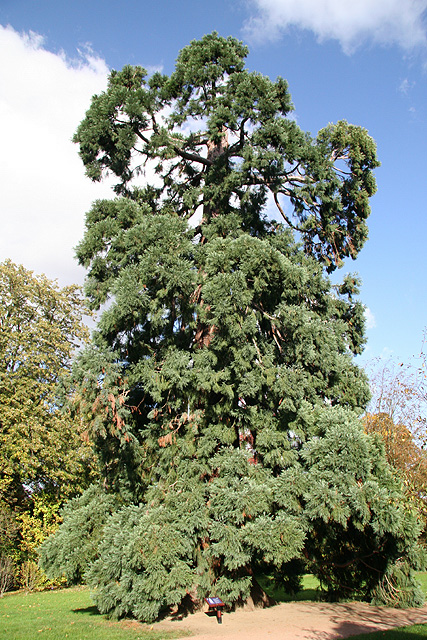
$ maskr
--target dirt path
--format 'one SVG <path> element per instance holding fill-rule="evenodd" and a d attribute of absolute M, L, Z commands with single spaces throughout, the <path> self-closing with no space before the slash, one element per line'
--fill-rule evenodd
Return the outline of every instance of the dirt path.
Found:
<path fill-rule="evenodd" d="M 268 609 L 244 610 L 223 614 L 223 624 L 217 624 L 216 618 L 208 616 L 205 612 L 198 612 L 181 620 L 165 620 L 152 626 L 155 630 L 180 630 L 191 634 L 191 640 L 295 640 L 299 639 L 330 640 L 347 637 L 353 635 L 421 623 L 427 623 L 427 605 L 419 609 L 399 610 L 382 607 L 375 607 L 362 603 L 342 603 L 336 604 L 305 602 L 283 603 Z"/>

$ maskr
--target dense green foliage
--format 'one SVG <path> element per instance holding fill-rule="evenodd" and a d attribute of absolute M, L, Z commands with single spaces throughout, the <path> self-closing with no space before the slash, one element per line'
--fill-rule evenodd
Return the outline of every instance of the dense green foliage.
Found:
<path fill-rule="evenodd" d="M 236 232 L 236 223 L 249 233 L 264 228 L 259 213 L 270 193 L 287 224 L 302 234 L 305 250 L 333 269 L 347 256 L 356 257 L 367 236 L 368 198 L 376 191 L 372 169 L 378 166 L 375 145 L 364 129 L 343 122 L 325 127 L 314 139 L 300 130 L 294 119 L 287 117 L 293 108 L 286 81 L 279 77 L 274 83 L 269 78 L 244 69 L 247 48 L 232 38 L 224 39 L 212 34 L 182 50 L 178 57 L 175 72 L 169 77 L 156 73 L 147 80 L 145 69 L 126 66 L 121 72 L 112 72 L 107 92 L 94 97 L 91 107 L 75 136 L 89 177 L 98 181 L 106 170 L 120 177 L 115 191 L 144 202 L 152 212 L 170 211 L 187 220 L 202 203 L 207 224 L 216 214 L 221 218 L 211 231 L 217 236 L 219 224 L 223 231 Z M 162 182 L 140 190 L 129 190 L 128 183 L 135 176 L 139 175 L 153 159 Z M 84 242 L 79 253 L 81 261 L 91 263 L 91 249 Z M 291 210 L 283 201 L 290 199 Z M 101 245 L 103 235 L 96 234 Z M 95 283 L 100 277 L 93 272 Z"/>
<path fill-rule="evenodd" d="M 69 428 L 70 419 L 57 410 L 57 395 L 59 378 L 69 370 L 72 355 L 78 345 L 86 336 L 87 330 L 82 322 L 84 303 L 76 286 L 62 288 L 44 276 L 37 276 L 23 267 L 7 261 L 0 265 L 0 439 L 0 499 L 13 507 L 24 499 L 29 491 L 49 490 L 66 496 L 75 491 L 70 484 L 79 476 L 85 475 L 91 450 L 75 430 Z"/>
<path fill-rule="evenodd" d="M 416 514 L 405 507 L 402 491 L 386 463 L 383 449 L 364 432 L 358 418 L 369 399 L 368 381 L 352 360 L 364 345 L 364 308 L 357 300 L 357 278 L 348 275 L 341 285 L 333 286 L 323 271 L 333 271 L 346 256 L 356 257 L 367 235 L 368 197 L 374 192 L 375 144 L 363 129 L 343 122 L 326 127 L 315 139 L 301 131 L 289 114 L 292 107 L 285 80 L 273 81 L 244 69 L 245 48 L 239 42 L 212 34 L 182 50 L 171 77 L 155 74 L 147 81 L 143 69 L 127 67 L 111 74 L 108 90 L 95 98 L 75 137 L 89 176 L 97 181 L 106 170 L 118 175 L 116 200 L 96 202 L 87 216 L 86 233 L 76 252 L 80 262 L 88 268 L 87 293 L 94 309 L 107 302 L 90 347 L 75 363 L 74 407 L 92 421 L 91 435 L 100 456 L 107 490 L 119 495 L 124 504 L 106 521 L 96 555 L 86 574 L 100 611 L 152 620 L 171 605 L 190 606 L 190 600 L 214 593 L 231 606 L 259 596 L 255 573 L 267 567 L 294 589 L 306 565 L 319 577 L 331 597 L 358 595 L 369 598 L 396 562 L 405 557 L 405 576 L 412 581 L 412 569 L 421 561 Z M 158 176 L 141 188 L 134 181 L 143 170 L 150 177 L 153 160 Z M 50 546 L 51 558 L 64 542 L 59 535 Z M 281 223 L 265 216 L 273 202 Z"/>
<path fill-rule="evenodd" d="M 108 518 L 120 505 L 119 499 L 113 495 L 107 495 L 99 486 L 93 485 L 80 496 L 73 499 L 67 503 L 61 513 L 64 522 L 56 536 L 47 538 L 38 550 L 47 576 L 53 579 L 62 573 L 66 574 L 68 582 L 78 584 L 81 580 L 87 569 L 97 556 L 98 544 L 102 536 L 104 525 Z"/>

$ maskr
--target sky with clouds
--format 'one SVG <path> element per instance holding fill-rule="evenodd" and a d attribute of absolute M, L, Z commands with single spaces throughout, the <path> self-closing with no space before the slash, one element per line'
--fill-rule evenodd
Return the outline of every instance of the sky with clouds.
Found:
<path fill-rule="evenodd" d="M 427 64 L 427 0 L 188 0 L 184 2 L 133 0 L 74 0 L 68 3 L 49 0 L 0 0 L 0 261 L 9 258 L 64 284 L 84 281 L 84 272 L 74 260 L 74 248 L 83 235 L 85 213 L 94 199 L 111 196 L 109 184 L 92 184 L 87 178 L 71 137 L 89 105 L 91 96 L 105 88 L 109 70 L 130 63 L 171 73 L 178 51 L 192 40 L 214 30 L 244 40 L 250 48 L 247 66 L 273 78 L 279 75 L 288 79 L 299 126 L 313 134 L 330 122 L 342 119 L 366 127 L 377 143 L 381 166 L 376 173 L 378 192 L 371 201 L 370 238 L 356 262 L 347 262 L 340 274 L 358 272 L 362 280 L 361 299 L 367 307 L 368 343 L 363 360 L 390 355 L 405 362 L 419 352 L 427 322 L 426 212 Z"/>

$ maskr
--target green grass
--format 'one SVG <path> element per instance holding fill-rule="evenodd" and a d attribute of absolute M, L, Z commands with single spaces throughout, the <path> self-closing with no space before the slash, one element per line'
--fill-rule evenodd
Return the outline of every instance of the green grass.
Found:
<path fill-rule="evenodd" d="M 422 589 L 426 596 L 427 598 L 427 572 L 417 572 L 416 576 L 418 581 L 419 581 Z"/>
<path fill-rule="evenodd" d="M 150 631 L 150 627 L 133 621 L 109 621 L 98 613 L 92 602 L 87 588 L 74 588 L 61 590 L 27 594 L 21 593 L 12 593 L 6 594 L 0 600 L 0 640 L 165 640 L 179 637 L 179 634 L 165 633 Z"/>
<path fill-rule="evenodd" d="M 319 581 L 312 575 L 303 575 L 302 590 L 295 594 L 291 595 L 285 592 L 283 588 L 275 586 L 273 579 L 266 575 L 257 576 L 257 580 L 268 595 L 278 602 L 305 601 L 315 601 L 319 599 L 319 591 L 318 593 Z"/>

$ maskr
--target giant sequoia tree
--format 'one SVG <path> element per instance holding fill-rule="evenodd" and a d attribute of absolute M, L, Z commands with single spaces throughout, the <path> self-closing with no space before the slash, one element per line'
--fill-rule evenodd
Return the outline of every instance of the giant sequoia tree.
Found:
<path fill-rule="evenodd" d="M 356 418 L 370 398 L 366 378 L 352 360 L 363 347 L 363 306 L 356 300 L 358 279 L 348 277 L 334 288 L 325 274 L 340 266 L 347 256 L 355 258 L 367 237 L 368 198 L 376 191 L 372 170 L 378 165 L 374 143 L 365 130 L 343 121 L 326 127 L 314 138 L 302 131 L 290 116 L 292 105 L 285 80 L 274 81 L 244 68 L 246 47 L 234 39 L 211 34 L 183 49 L 170 77 L 156 73 L 148 79 L 143 68 L 129 66 L 111 74 L 107 91 L 93 98 L 91 106 L 75 135 L 89 177 L 98 181 L 106 172 L 117 175 L 116 199 L 96 202 L 87 216 L 86 233 L 77 250 L 78 260 L 88 269 L 87 294 L 94 308 L 105 305 L 91 349 L 82 355 L 76 366 L 75 404 L 90 417 L 108 491 L 119 494 L 123 505 L 109 519 L 87 572 L 99 609 L 151 620 L 163 608 L 214 592 L 231 605 L 256 595 L 256 571 L 267 567 L 292 586 L 291 576 L 307 562 L 331 594 L 361 594 L 370 598 L 386 576 L 390 582 L 397 562 L 407 577 L 418 556 L 416 520 L 401 501 L 401 492 L 386 463 L 380 445 L 364 433 Z M 45 565 L 55 568 L 54 545 L 45 550 Z"/>

